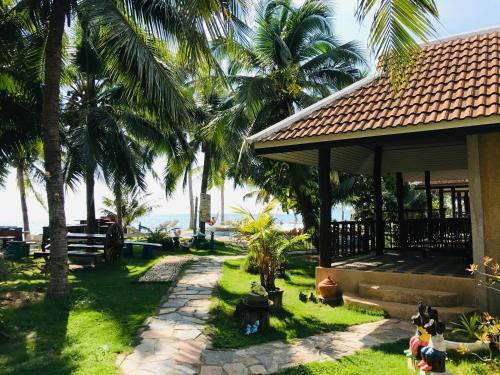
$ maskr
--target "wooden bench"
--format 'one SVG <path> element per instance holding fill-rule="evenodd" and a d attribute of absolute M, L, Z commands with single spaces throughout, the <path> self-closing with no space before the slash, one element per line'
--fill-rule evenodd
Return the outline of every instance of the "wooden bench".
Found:
<path fill-rule="evenodd" d="M 126 256 L 133 256 L 133 247 L 134 245 L 141 246 L 143 247 L 143 251 L 142 256 L 144 259 L 150 259 L 154 258 L 155 254 L 155 249 L 160 249 L 164 246 L 160 245 L 162 244 L 145 242 L 135 241 L 125 241 L 124 243 L 125 247 L 123 255 Z"/>
<path fill-rule="evenodd" d="M 74 243 L 70 243 L 72 244 L 68 244 L 68 253 L 69 251 L 78 250 L 85 250 L 91 252 L 95 252 L 100 249 L 104 249 L 104 245 L 94 244 L 86 244 Z"/>
<path fill-rule="evenodd" d="M 76 251 L 68 251 L 68 258 L 85 258 L 92 259 L 93 262 L 96 263 L 102 259 L 102 254 L 97 252 L 78 251 L 74 250 Z M 34 260 L 35 259 L 39 258 L 43 258 L 47 261 L 49 260 L 50 256 L 50 251 L 37 251 L 33 253 Z"/>

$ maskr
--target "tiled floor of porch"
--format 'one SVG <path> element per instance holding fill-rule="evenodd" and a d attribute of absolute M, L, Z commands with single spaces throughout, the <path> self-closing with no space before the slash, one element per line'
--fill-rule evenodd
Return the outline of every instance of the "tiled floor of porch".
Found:
<path fill-rule="evenodd" d="M 331 267 L 343 269 L 353 269 L 361 271 L 391 272 L 400 273 L 427 274 L 430 275 L 464 277 L 470 277 L 470 273 L 465 269 L 469 266 L 463 257 L 428 255 L 424 257 L 420 254 L 395 254 L 391 253 L 380 256 L 370 255 L 348 260 L 334 261 Z"/>

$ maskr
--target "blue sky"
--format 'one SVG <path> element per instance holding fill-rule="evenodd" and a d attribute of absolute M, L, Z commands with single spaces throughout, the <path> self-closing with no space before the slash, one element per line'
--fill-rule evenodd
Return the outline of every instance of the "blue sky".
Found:
<path fill-rule="evenodd" d="M 443 37 L 492 26 L 500 25 L 500 0 L 437 0 L 438 7 L 441 15 L 440 22 L 436 24 L 437 32 L 437 37 Z M 336 14 L 334 21 L 335 30 L 344 41 L 357 40 L 366 47 L 369 22 L 361 26 L 355 21 L 354 14 L 356 0 L 334 0 L 333 4 Z M 22 224 L 19 196 L 16 186 L 15 175 L 11 172 L 5 189 L 0 190 L 0 200 L 2 204 L 2 210 L 0 214 L 0 225 L 18 225 Z M 148 180 L 148 190 L 152 194 L 151 198 L 158 206 L 154 212 L 160 214 L 183 213 L 188 212 L 189 206 L 187 194 L 183 192 L 180 186 L 172 198 L 167 202 L 160 186 L 151 176 Z M 83 185 L 76 193 L 69 192 L 66 197 L 66 204 L 67 222 L 85 217 L 85 193 Z M 29 198 L 28 205 L 33 229 L 37 229 L 42 225 L 47 225 L 47 214 L 44 210 L 33 198 Z M 226 212 L 230 212 L 229 206 L 241 204 L 242 196 L 249 189 L 232 189 L 232 185 L 229 181 L 226 185 Z M 102 196 L 112 196 L 102 182 L 98 182 L 96 188 L 96 204 L 98 211 L 102 206 Z M 218 191 L 212 191 L 212 212 L 218 212 L 220 203 Z M 258 209 L 253 201 L 246 201 L 244 205 L 251 210 Z M 163 163 L 159 160 L 156 164 L 157 173 L 162 173 Z M 200 181 L 196 177 L 194 189 L 198 193 Z"/>

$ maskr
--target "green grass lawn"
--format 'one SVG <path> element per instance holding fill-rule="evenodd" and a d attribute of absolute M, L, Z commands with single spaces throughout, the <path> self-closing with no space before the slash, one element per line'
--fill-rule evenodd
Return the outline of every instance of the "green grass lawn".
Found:
<path fill-rule="evenodd" d="M 152 314 L 168 287 L 169 283 L 136 283 L 137 279 L 158 260 L 141 260 L 137 251 L 134 258 L 126 258 L 122 265 L 114 267 L 101 265 L 94 269 L 90 268 L 74 271 L 70 277 L 72 292 L 69 301 L 57 302 L 46 300 L 20 308 L 6 310 L 5 321 L 9 338 L 0 337 L 0 374 L 35 374 L 39 375 L 80 374 L 119 374 L 114 362 L 118 353 L 132 350 L 136 339 L 137 330 L 145 319 Z M 13 275 L 9 281 L 0 284 L 0 289 L 14 289 L 30 291 L 38 287 L 45 287 L 47 281 L 38 271 L 24 275 Z"/>
<path fill-rule="evenodd" d="M 411 371 L 407 368 L 406 357 L 402 354 L 403 350 L 407 349 L 408 344 L 406 340 L 402 340 L 395 343 L 382 345 L 378 347 L 361 351 L 354 355 L 344 357 L 336 361 L 317 363 L 312 363 L 288 369 L 278 374 L 283 375 L 362 375 L 360 374 L 379 375 L 395 374 L 402 375 L 415 375 L 416 371 Z M 451 371 L 454 375 L 487 375 L 500 374 L 499 366 L 487 365 L 476 360 L 469 356 L 456 355 L 449 355 L 450 359 L 447 363 L 447 370 Z"/>
<path fill-rule="evenodd" d="M 235 307 L 239 300 L 249 291 L 251 282 L 259 279 L 258 275 L 250 274 L 240 270 L 241 260 L 230 260 L 225 262 L 223 276 L 221 280 L 216 299 L 217 305 L 214 312 L 214 317 L 209 327 L 209 331 L 213 337 L 213 343 L 215 347 L 224 348 L 234 348 L 276 340 L 290 341 L 296 338 L 309 336 L 320 332 L 334 330 L 344 330 L 351 325 L 369 322 L 380 319 L 381 315 L 371 314 L 350 310 L 345 307 L 334 307 L 310 302 L 304 303 L 298 300 L 299 291 L 309 292 L 314 291 L 315 284 L 314 273 L 317 262 L 309 260 L 305 257 L 291 257 L 287 271 L 284 279 L 278 279 L 277 286 L 284 289 L 283 303 L 284 309 L 271 317 L 271 329 L 263 333 L 247 336 L 243 332 L 238 320 L 233 317 Z"/>

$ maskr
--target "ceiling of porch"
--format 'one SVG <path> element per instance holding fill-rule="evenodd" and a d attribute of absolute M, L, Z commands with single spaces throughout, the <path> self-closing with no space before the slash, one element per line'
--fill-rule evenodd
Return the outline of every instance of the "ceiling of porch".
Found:
<path fill-rule="evenodd" d="M 406 181 L 417 181 L 422 180 L 424 171 L 431 171 L 431 180 L 467 179 L 467 151 L 465 139 L 448 142 L 426 142 L 411 144 L 389 144 L 382 146 L 382 174 L 402 172 Z M 357 174 L 371 175 L 373 171 L 373 145 L 350 145 L 352 146 L 331 147 L 331 166 L 332 170 Z M 311 149 L 276 153 L 260 154 L 268 158 L 294 163 L 314 166 L 318 166 L 318 149 Z"/>

